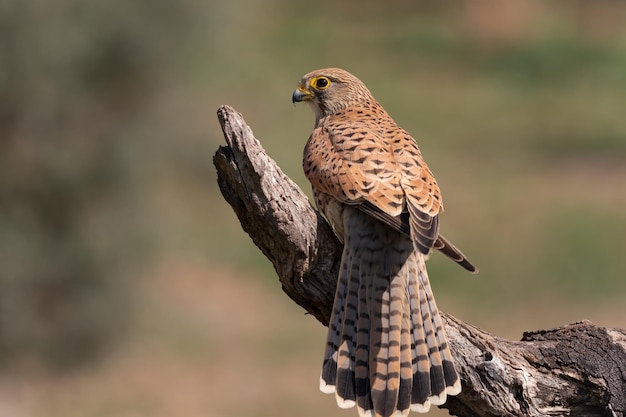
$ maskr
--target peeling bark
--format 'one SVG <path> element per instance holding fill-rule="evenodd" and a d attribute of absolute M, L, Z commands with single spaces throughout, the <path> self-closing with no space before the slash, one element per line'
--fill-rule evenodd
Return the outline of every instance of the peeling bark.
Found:
<path fill-rule="evenodd" d="M 463 385 L 463 392 L 455 397 L 450 397 L 444 406 L 455 416 L 612 416 L 623 417 L 626 413 L 626 330 L 597 327 L 589 322 L 578 322 L 555 329 L 525 332 L 520 341 L 510 341 L 489 334 L 442 312 L 451 347 Z M 286 176 L 268 155 L 238 112 L 225 105 L 217 111 L 227 145 L 219 148 L 213 160 L 218 172 L 218 183 L 224 197 L 236 213 L 243 228 L 274 266 L 285 293 L 323 324 L 327 326 L 332 306 L 342 247 L 330 228 L 298 186 Z"/>

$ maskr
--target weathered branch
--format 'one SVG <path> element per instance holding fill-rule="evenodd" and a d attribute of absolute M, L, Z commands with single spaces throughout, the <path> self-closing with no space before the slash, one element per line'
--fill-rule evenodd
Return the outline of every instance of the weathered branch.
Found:
<path fill-rule="evenodd" d="M 463 384 L 463 392 L 443 405 L 455 416 L 626 416 L 626 330 L 599 328 L 589 322 L 579 322 L 556 329 L 523 333 L 522 341 L 510 341 L 496 337 L 443 313 L 451 346 Z M 285 293 L 326 326 L 330 314 L 342 248 L 327 224 L 314 209 L 301 189 L 284 174 L 266 153 L 240 114 L 230 107 L 222 106 L 217 112 L 228 146 L 219 148 L 214 157 L 220 189 L 238 216 L 244 229 L 254 242 L 273 263 Z"/>

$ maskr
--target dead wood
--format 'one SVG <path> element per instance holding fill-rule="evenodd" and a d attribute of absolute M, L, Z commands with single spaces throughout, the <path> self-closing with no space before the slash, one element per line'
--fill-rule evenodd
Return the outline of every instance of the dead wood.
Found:
<path fill-rule="evenodd" d="M 454 416 L 624 416 L 626 412 L 626 330 L 597 327 L 589 322 L 574 323 L 555 329 L 525 332 L 520 341 L 510 341 L 489 334 L 452 316 L 443 313 L 451 346 L 463 384 L 463 392 L 443 405 Z M 274 266 L 285 293 L 326 326 L 332 306 L 342 247 L 329 227 L 298 186 L 286 176 L 268 155 L 238 112 L 226 105 L 217 111 L 227 145 L 219 148 L 213 160 L 218 172 L 218 183 L 224 197 L 236 213 L 243 228 Z"/>

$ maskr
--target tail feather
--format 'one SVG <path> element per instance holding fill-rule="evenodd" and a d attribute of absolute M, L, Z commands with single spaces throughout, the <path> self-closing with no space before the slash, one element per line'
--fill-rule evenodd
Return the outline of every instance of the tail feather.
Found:
<path fill-rule="evenodd" d="M 352 279 L 348 278 L 347 289 L 347 293 L 345 299 L 345 304 L 342 310 L 343 314 L 341 322 L 341 336 L 337 359 L 336 394 L 338 404 L 342 408 L 350 408 L 354 406 L 356 402 L 355 381 L 355 367 L 357 336 L 356 328 L 358 317 L 358 305 L 359 299 L 358 295 L 360 284 L 359 280 Z M 346 263 L 348 266 L 347 276 L 351 278 L 353 271 L 359 269 L 358 260 L 349 255 Z"/>
<path fill-rule="evenodd" d="M 460 386 L 447 343 L 442 322 L 433 297 L 424 263 L 424 255 L 415 249 L 410 238 L 359 211 L 347 208 L 344 213 L 345 238 L 344 250 L 320 381 L 322 392 L 335 393 L 339 407 L 348 408 L 356 405 L 360 416 L 385 417 L 406 415 L 410 411 L 427 412 L 431 404 L 442 404 L 447 396 L 458 393 Z"/>
<path fill-rule="evenodd" d="M 442 403 L 441 393 L 445 393 L 445 384 L 442 360 L 438 338 L 439 333 L 443 333 L 443 329 L 435 327 L 432 306 L 434 301 L 432 294 L 427 291 L 424 283 L 428 284 L 423 257 L 418 256 L 418 281 L 420 301 L 420 305 L 424 335 L 428 349 L 428 359 L 430 363 L 430 379 L 431 383 L 429 400 L 431 404 L 439 405 L 446 401 L 444 396 Z"/>
<path fill-rule="evenodd" d="M 369 272 L 361 284 L 370 287 L 369 293 L 373 296 L 366 300 L 371 322 L 370 327 L 369 356 L 370 368 L 369 373 L 371 388 L 372 405 L 376 415 L 389 416 L 396 412 L 399 397 L 402 366 L 401 357 L 403 316 L 406 309 L 405 295 L 406 284 L 401 273 L 401 269 L 405 262 L 408 252 L 395 242 L 396 232 L 376 221 L 376 227 L 369 227 L 375 234 L 376 239 L 369 239 L 367 246 L 369 254 L 364 253 L 372 262 Z"/>
<path fill-rule="evenodd" d="M 429 311 L 436 340 L 434 344 L 437 348 L 439 355 L 434 355 L 434 357 L 441 361 L 441 369 L 442 387 L 437 387 L 433 386 L 431 390 L 433 396 L 438 398 L 431 398 L 431 403 L 438 405 L 445 403 L 447 395 L 457 395 L 461 390 L 459 377 L 454 367 L 454 361 L 449 346 L 442 319 L 437 307 L 426 270 L 424 259 L 420 259 L 421 266 L 419 275 L 421 294 L 423 298 L 422 304 L 426 304 Z M 431 354 L 431 365 L 433 364 L 433 357 Z M 432 375 L 433 369 L 431 366 L 431 373 Z"/>
<path fill-rule="evenodd" d="M 399 344 L 401 328 L 397 322 L 395 301 L 391 298 L 389 290 L 385 290 L 373 299 L 373 306 L 374 310 L 372 320 L 369 349 L 370 363 L 370 373 L 372 404 L 376 415 L 389 416 L 395 411 L 398 395 L 400 363 L 400 348 Z"/>
<path fill-rule="evenodd" d="M 367 410 L 369 411 L 369 415 L 371 415 L 372 406 L 371 391 L 369 373 L 370 316 L 367 307 L 367 303 L 369 287 L 362 284 L 359 289 L 357 332 L 355 383 L 355 388 L 357 400 L 357 406 L 360 417 L 368 415 Z"/>
<path fill-rule="evenodd" d="M 412 360 L 413 356 L 411 327 L 410 310 L 409 306 L 405 305 L 402 316 L 401 351 L 401 363 L 400 384 L 397 405 L 397 409 L 401 411 L 401 415 L 407 415 L 410 409 L 412 396 L 413 378 Z"/>
<path fill-rule="evenodd" d="M 349 257 L 349 251 L 346 245 L 342 257 L 342 262 L 335 295 L 333 309 L 328 328 L 327 339 L 322 370 L 320 377 L 320 390 L 325 393 L 334 393 L 336 390 L 338 351 L 341 338 L 343 312 L 345 308 L 345 298 L 347 293 L 348 273 L 348 262 L 344 262 L 343 259 Z"/>
<path fill-rule="evenodd" d="M 413 382 L 411 409 L 417 412 L 425 412 L 429 410 L 430 404 L 428 398 L 431 391 L 429 353 L 424 332 L 425 333 L 422 316 L 422 307 L 420 301 L 420 290 L 417 277 L 419 264 L 413 259 L 410 277 L 409 288 L 410 308 L 412 327 L 412 332 L 411 336 L 413 353 L 412 358 Z"/>

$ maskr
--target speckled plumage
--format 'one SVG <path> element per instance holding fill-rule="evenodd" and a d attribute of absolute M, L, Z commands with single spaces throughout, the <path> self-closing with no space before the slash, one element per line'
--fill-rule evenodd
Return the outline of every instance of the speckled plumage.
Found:
<path fill-rule="evenodd" d="M 432 404 L 443 404 L 447 396 L 460 393 L 460 381 L 454 367 L 443 326 L 430 286 L 424 262 L 431 249 L 438 249 L 472 272 L 477 270 L 459 250 L 439 234 L 438 215 L 443 209 L 440 191 L 434 176 L 425 163 L 414 139 L 394 122 L 361 81 L 343 69 L 329 68 L 305 74 L 293 95 L 293 100 L 310 102 L 316 117 L 315 127 L 305 147 L 303 162 L 304 171 L 312 186 L 316 203 L 344 244 L 344 248 L 320 382 L 321 391 L 336 394 L 338 406 L 346 408 L 356 405 L 361 416 L 379 416 L 404 415 L 410 411 L 426 412 Z"/>

